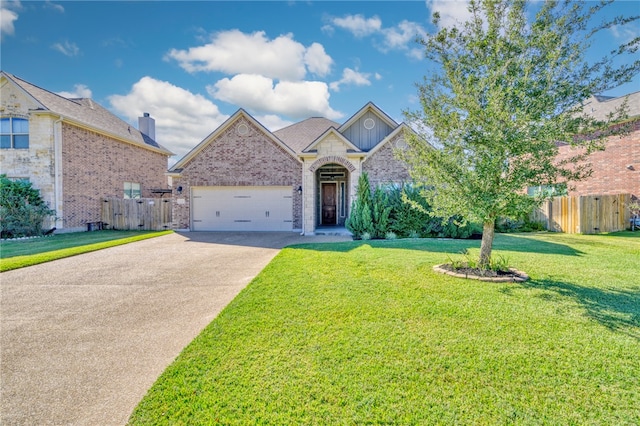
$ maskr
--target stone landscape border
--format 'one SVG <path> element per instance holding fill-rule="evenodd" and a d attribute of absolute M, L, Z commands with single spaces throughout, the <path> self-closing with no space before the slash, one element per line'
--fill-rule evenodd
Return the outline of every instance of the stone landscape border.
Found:
<path fill-rule="evenodd" d="M 472 279 L 481 281 L 492 282 L 524 282 L 528 280 L 529 276 L 525 273 L 521 271 L 511 268 L 508 270 L 514 275 L 492 277 L 486 276 L 481 276 L 465 273 L 456 272 L 448 270 L 443 267 L 446 264 L 442 264 L 436 265 L 432 269 L 436 272 L 441 273 L 455 277 L 459 278 Z"/>

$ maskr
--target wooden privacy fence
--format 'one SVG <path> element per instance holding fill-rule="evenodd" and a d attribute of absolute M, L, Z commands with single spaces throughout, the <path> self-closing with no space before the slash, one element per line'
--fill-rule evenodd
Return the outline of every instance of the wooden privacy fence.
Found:
<path fill-rule="evenodd" d="M 548 230 L 556 232 L 591 234 L 603 232 L 614 232 L 629 228 L 630 213 L 627 206 L 631 199 L 630 194 L 619 194 L 617 195 L 571 196 L 557 197 L 544 201 L 541 207 L 535 210 L 531 216 L 532 220 L 545 223 Z"/>
<path fill-rule="evenodd" d="M 170 199 L 154 198 L 130 199 L 110 198 L 102 199 L 102 214 L 101 216 L 103 224 L 106 229 L 126 230 L 162 230 L 171 228 L 172 214 L 172 208 Z"/>

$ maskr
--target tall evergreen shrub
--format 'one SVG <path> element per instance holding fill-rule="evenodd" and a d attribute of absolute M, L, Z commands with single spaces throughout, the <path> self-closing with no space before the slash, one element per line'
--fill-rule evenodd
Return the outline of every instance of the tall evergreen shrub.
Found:
<path fill-rule="evenodd" d="M 359 177 L 357 189 L 357 198 L 352 204 L 349 216 L 345 223 L 346 228 L 352 233 L 355 239 L 360 239 L 365 232 L 373 237 L 374 229 L 372 217 L 372 201 L 370 184 L 367 173 L 363 172 Z"/>

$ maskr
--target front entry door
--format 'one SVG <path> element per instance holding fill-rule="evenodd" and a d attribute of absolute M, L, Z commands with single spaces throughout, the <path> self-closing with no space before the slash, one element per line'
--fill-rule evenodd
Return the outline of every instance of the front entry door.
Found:
<path fill-rule="evenodd" d="M 336 225 L 336 191 L 337 185 L 334 183 L 322 183 L 322 225 Z"/>

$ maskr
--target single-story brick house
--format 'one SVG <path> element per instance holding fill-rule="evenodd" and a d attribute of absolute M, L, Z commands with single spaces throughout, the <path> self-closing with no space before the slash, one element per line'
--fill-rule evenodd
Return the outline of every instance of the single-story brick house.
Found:
<path fill-rule="evenodd" d="M 343 227 L 356 192 L 357 182 L 362 172 L 367 172 L 371 185 L 407 182 L 410 178 L 406 165 L 394 157 L 394 150 L 407 147 L 403 136 L 412 130 L 404 123 L 398 124 L 373 103 L 368 103 L 342 124 L 323 118 L 313 117 L 274 132 L 268 130 L 244 110 L 240 109 L 173 166 L 169 171 L 170 185 L 173 189 L 173 225 L 175 229 L 194 230 L 209 230 L 295 231 L 312 235 L 320 227 Z"/>
<path fill-rule="evenodd" d="M 628 118 L 621 125 L 629 126 L 629 132 L 621 136 L 611 136 L 605 142 L 605 149 L 591 154 L 588 160 L 594 173 L 591 177 L 583 181 L 572 183 L 568 194 L 572 196 L 630 194 L 636 198 L 640 198 L 640 92 L 636 92 L 618 97 L 610 97 L 600 96 L 591 98 L 584 104 L 584 112 L 604 121 L 607 116 L 626 102 Z M 569 158 L 582 150 L 579 146 L 573 146 L 564 143 L 559 149 L 559 159 Z"/>
<path fill-rule="evenodd" d="M 57 214 L 55 225 L 58 231 L 76 231 L 87 230 L 87 224 L 101 221 L 101 199 L 107 197 L 131 198 L 152 197 L 154 189 L 167 188 L 166 174 L 170 152 L 155 141 L 155 122 L 147 113 L 139 119 L 140 130 L 134 128 L 89 98 L 71 99 L 60 96 L 6 72 L 0 70 L 0 111 L 1 127 L 0 160 L 3 174 L 12 179 L 28 180 L 37 188 L 45 201 Z"/>

